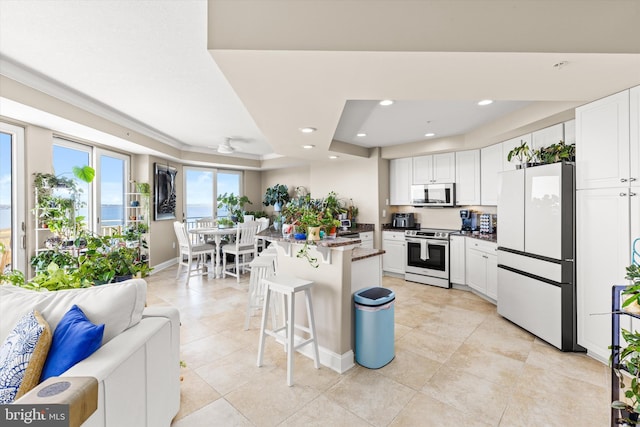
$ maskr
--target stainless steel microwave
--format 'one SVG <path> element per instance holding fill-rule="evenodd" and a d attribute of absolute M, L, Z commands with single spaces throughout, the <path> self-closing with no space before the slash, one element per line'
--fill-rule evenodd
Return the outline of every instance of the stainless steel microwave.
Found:
<path fill-rule="evenodd" d="M 444 183 L 440 184 L 431 184 L 411 185 L 411 197 L 412 205 L 416 206 L 437 207 L 451 207 L 455 206 L 455 183 Z"/>

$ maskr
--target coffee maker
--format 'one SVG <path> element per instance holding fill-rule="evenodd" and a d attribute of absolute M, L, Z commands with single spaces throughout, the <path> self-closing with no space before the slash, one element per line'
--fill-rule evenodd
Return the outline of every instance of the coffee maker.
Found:
<path fill-rule="evenodd" d="M 460 215 L 462 224 L 461 227 L 461 231 L 464 235 L 464 233 L 470 233 L 478 230 L 478 213 L 474 211 L 464 209 L 466 210 L 460 210 Z"/>

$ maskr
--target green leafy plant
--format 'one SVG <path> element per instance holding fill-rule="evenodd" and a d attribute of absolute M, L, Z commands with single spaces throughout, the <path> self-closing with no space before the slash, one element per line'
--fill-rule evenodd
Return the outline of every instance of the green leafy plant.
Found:
<path fill-rule="evenodd" d="M 238 196 L 233 193 L 226 193 L 219 195 L 217 199 L 218 203 L 217 207 L 220 209 L 224 208 L 228 213 L 228 218 L 219 218 L 218 223 L 233 225 L 233 218 L 236 218 L 236 222 L 243 222 L 244 205 L 253 203 L 245 196 Z M 230 224 L 226 221 L 226 220 L 230 220 Z"/>
<path fill-rule="evenodd" d="M 268 206 L 272 206 L 278 204 L 282 205 L 289 201 L 290 199 L 287 186 L 283 184 L 275 184 L 274 186 L 267 188 L 263 200 L 263 205 Z"/>
<path fill-rule="evenodd" d="M 304 245 L 299 249 L 296 255 L 297 259 L 298 258 L 306 259 L 311 267 L 315 268 L 319 268 L 319 263 L 317 258 L 316 257 L 312 257 L 309 251 L 309 245 L 308 241 L 305 241 Z"/>
<path fill-rule="evenodd" d="M 562 161 L 573 161 L 575 158 L 575 144 L 565 144 L 565 142 L 560 139 L 559 143 L 550 145 L 536 150 L 537 157 L 541 163 L 546 164 L 554 163 Z"/>
<path fill-rule="evenodd" d="M 632 264 L 626 268 L 626 274 L 625 279 L 630 280 L 631 284 L 625 288 L 621 295 L 626 295 L 627 297 L 623 303 L 621 308 L 625 308 L 634 303 L 640 304 L 640 265 Z"/>
<path fill-rule="evenodd" d="M 520 165 L 530 162 L 532 158 L 532 154 L 530 149 L 526 141 L 521 140 L 521 144 L 515 147 L 507 154 L 507 159 L 510 163 L 513 158 L 517 159 Z"/>
<path fill-rule="evenodd" d="M 621 389 L 623 389 L 626 401 L 617 400 L 612 402 L 612 408 L 621 410 L 628 413 L 620 420 L 630 425 L 636 425 L 637 420 L 637 416 L 640 412 L 640 335 L 635 332 L 631 332 L 625 329 L 621 329 L 622 337 L 626 344 L 612 350 L 618 352 L 619 361 L 617 366 L 613 366 L 614 373 L 618 377 Z M 635 414 L 633 417 L 633 420 L 631 414 Z"/>
<path fill-rule="evenodd" d="M 11 284 L 15 286 L 19 286 L 24 287 L 25 280 L 24 273 L 18 270 L 10 270 L 0 275 L 0 283 L 6 283 Z"/>

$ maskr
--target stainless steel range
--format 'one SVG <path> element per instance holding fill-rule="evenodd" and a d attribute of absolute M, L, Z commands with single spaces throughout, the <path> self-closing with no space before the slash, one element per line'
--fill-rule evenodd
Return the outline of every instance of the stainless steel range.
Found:
<path fill-rule="evenodd" d="M 418 230 L 409 230 L 405 231 L 405 236 L 407 251 L 405 270 L 405 280 L 447 288 L 450 288 L 449 273 L 449 235 L 456 230 L 428 229 L 420 229 Z"/>

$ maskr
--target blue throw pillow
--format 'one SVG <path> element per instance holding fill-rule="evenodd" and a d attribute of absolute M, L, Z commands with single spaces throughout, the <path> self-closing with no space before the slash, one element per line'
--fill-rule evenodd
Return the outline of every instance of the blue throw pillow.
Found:
<path fill-rule="evenodd" d="M 77 363 L 88 357 L 100 347 L 102 341 L 105 324 L 97 325 L 92 324 L 82 311 L 77 305 L 74 305 L 63 317 L 54 332 L 51 345 L 47 359 L 44 366 L 40 380 L 41 382 L 50 377 L 57 376 L 63 373 Z"/>

